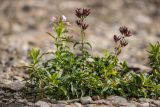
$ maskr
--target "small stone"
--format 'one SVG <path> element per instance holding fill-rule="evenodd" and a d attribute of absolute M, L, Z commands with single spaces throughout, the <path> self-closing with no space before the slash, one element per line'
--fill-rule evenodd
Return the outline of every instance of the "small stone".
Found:
<path fill-rule="evenodd" d="M 12 82 L 14 83 L 6 84 L 1 84 L 0 87 L 3 89 L 5 89 L 13 91 L 20 91 L 23 87 L 24 89 L 25 84 L 22 82 Z"/>
<path fill-rule="evenodd" d="M 18 102 L 14 103 L 6 104 L 8 105 L 3 107 L 26 107 L 21 103 L 16 103 Z"/>
<path fill-rule="evenodd" d="M 74 99 L 70 100 L 67 100 L 68 104 L 69 103 L 79 102 L 79 99 Z"/>
<path fill-rule="evenodd" d="M 4 102 L 8 102 L 9 100 L 10 99 L 3 98 L 2 101 Z"/>
<path fill-rule="evenodd" d="M 143 103 L 144 102 L 152 102 L 154 100 L 147 98 L 139 98 L 138 101 Z"/>
<path fill-rule="evenodd" d="M 80 107 L 73 104 L 71 104 L 69 105 L 65 105 L 65 107 Z"/>
<path fill-rule="evenodd" d="M 96 107 L 98 105 L 94 104 L 91 104 L 87 105 L 87 107 Z"/>
<path fill-rule="evenodd" d="M 22 81 L 25 79 L 19 76 L 13 76 L 14 81 L 15 80 Z"/>
<path fill-rule="evenodd" d="M 92 99 L 93 101 L 100 100 L 100 98 L 97 94 L 97 96 L 93 96 Z"/>
<path fill-rule="evenodd" d="M 160 107 L 160 100 L 154 100 L 153 103 L 158 106 Z"/>
<path fill-rule="evenodd" d="M 59 104 L 69 104 L 66 102 L 68 101 L 60 100 L 56 102 Z"/>
<path fill-rule="evenodd" d="M 106 101 L 104 99 L 100 99 L 102 100 L 98 100 L 91 103 L 95 104 L 105 104 Z"/>
<path fill-rule="evenodd" d="M 129 107 L 136 107 L 136 105 L 132 103 L 121 103 L 123 104 L 119 104 L 116 106 L 120 106 Z"/>
<path fill-rule="evenodd" d="M 158 106 L 154 104 L 150 104 L 150 107 L 156 107 Z"/>
<path fill-rule="evenodd" d="M 83 105 L 79 103 L 75 102 L 74 105 L 77 107 L 83 107 Z"/>
<path fill-rule="evenodd" d="M 52 105 L 51 107 L 65 107 L 65 104 L 54 104 L 56 105 Z"/>
<path fill-rule="evenodd" d="M 86 106 L 89 107 L 114 107 L 116 106 L 104 105 L 94 105 L 90 106 Z M 119 107 L 118 105 L 117 107 Z"/>
<path fill-rule="evenodd" d="M 149 16 L 141 15 L 137 15 L 135 18 L 135 19 L 138 23 L 147 24 L 151 24 L 152 22 L 151 18 Z"/>
<path fill-rule="evenodd" d="M 89 96 L 85 97 L 82 97 L 81 96 L 80 101 L 83 105 L 87 104 L 91 104 L 89 103 L 93 102 L 91 97 Z"/>
<path fill-rule="evenodd" d="M 35 104 L 31 102 L 27 102 L 27 105 L 31 107 L 35 107 L 33 105 Z"/>
<path fill-rule="evenodd" d="M 145 103 L 140 103 L 136 106 L 141 107 L 149 107 L 150 104 L 147 102 Z"/>
<path fill-rule="evenodd" d="M 47 102 L 41 101 L 39 101 L 35 103 L 36 106 L 43 107 L 50 107 L 50 106 Z"/>
<path fill-rule="evenodd" d="M 17 102 L 22 103 L 27 103 L 27 100 L 25 99 L 17 99 Z"/>
<path fill-rule="evenodd" d="M 126 99 L 124 97 L 116 96 L 111 96 L 107 98 L 107 101 L 109 101 L 115 105 L 124 103 L 128 103 Z"/>

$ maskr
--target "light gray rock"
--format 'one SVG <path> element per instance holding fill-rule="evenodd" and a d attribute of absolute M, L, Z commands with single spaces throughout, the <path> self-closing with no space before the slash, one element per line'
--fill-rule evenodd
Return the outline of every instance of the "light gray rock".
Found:
<path fill-rule="evenodd" d="M 111 96 L 107 98 L 107 102 L 108 101 L 114 104 L 115 105 L 121 104 L 124 103 L 128 103 L 127 99 L 123 98 L 125 97 L 115 96 Z"/>
<path fill-rule="evenodd" d="M 106 104 L 106 101 L 103 99 L 99 100 L 98 100 L 91 102 L 94 104 Z"/>
<path fill-rule="evenodd" d="M 128 107 L 137 107 L 136 104 L 130 103 L 121 103 L 116 106 Z"/>
<path fill-rule="evenodd" d="M 77 99 L 70 99 L 72 100 L 67 100 L 68 104 L 69 103 L 79 102 L 81 100 Z"/>
<path fill-rule="evenodd" d="M 158 106 L 154 104 L 150 104 L 150 107 L 156 107 Z"/>
<path fill-rule="evenodd" d="M 147 102 L 145 103 L 140 103 L 136 106 L 139 107 L 149 107 L 151 105 Z"/>
<path fill-rule="evenodd" d="M 75 102 L 74 105 L 77 107 L 83 107 L 83 105 L 79 103 Z"/>
<path fill-rule="evenodd" d="M 100 100 L 100 96 L 96 95 L 98 96 L 93 96 L 92 99 L 93 101 Z"/>
<path fill-rule="evenodd" d="M 139 98 L 138 101 L 142 103 L 145 102 L 152 102 L 153 100 L 154 99 L 144 98 Z"/>
<path fill-rule="evenodd" d="M 159 107 L 160 107 L 160 100 L 154 100 L 153 103 L 154 104 L 158 106 Z"/>
<path fill-rule="evenodd" d="M 141 15 L 136 15 L 135 19 L 138 23 L 147 24 L 151 24 L 152 22 L 151 18 L 148 16 L 140 14 Z"/>
<path fill-rule="evenodd" d="M 91 97 L 89 96 L 85 97 L 81 97 L 80 100 L 80 101 L 83 105 L 88 104 L 92 102 L 93 102 Z"/>
<path fill-rule="evenodd" d="M 41 101 L 37 101 L 35 104 L 36 106 L 41 107 L 50 107 L 50 104 L 46 103 L 48 102 Z"/>
<path fill-rule="evenodd" d="M 54 105 L 50 106 L 52 107 L 66 107 L 66 105 L 64 104 L 56 104 Z"/>
<path fill-rule="evenodd" d="M 20 91 L 23 87 L 24 89 L 25 84 L 22 82 L 12 82 L 14 83 L 6 84 L 0 84 L 0 88 L 9 90 L 14 91 Z"/>
<path fill-rule="evenodd" d="M 68 104 L 67 101 L 63 100 L 60 100 L 56 102 L 59 104 Z"/>

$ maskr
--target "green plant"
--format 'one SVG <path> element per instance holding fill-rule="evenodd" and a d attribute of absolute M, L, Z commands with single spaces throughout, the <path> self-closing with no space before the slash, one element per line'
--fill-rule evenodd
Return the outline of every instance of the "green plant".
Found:
<path fill-rule="evenodd" d="M 158 42 L 155 44 L 150 44 L 148 50 L 147 51 L 149 55 L 148 54 L 149 58 L 148 56 L 149 60 L 149 63 L 152 68 L 158 70 L 160 73 L 160 43 Z"/>
<path fill-rule="evenodd" d="M 116 44 L 115 49 L 115 53 L 111 54 L 106 50 L 103 57 L 95 57 L 90 54 L 87 47 L 91 47 L 90 43 L 85 41 L 85 30 L 87 29 L 88 25 L 84 22 L 87 17 L 90 13 L 90 9 L 76 9 L 76 15 L 78 19 L 76 22 L 80 29 L 81 40 L 74 43 L 71 37 L 66 33 L 68 32 L 67 27 L 68 22 L 65 16 L 59 17 L 53 17 L 52 20 L 53 30 L 55 31 L 55 35 L 48 33 L 53 39 L 55 47 L 55 52 L 47 52 L 41 53 L 40 50 L 32 49 L 29 54 L 30 60 L 31 58 L 31 63 L 28 67 L 29 78 L 26 80 L 27 92 L 30 93 L 38 99 L 48 97 L 56 99 L 67 99 L 78 98 L 84 96 L 91 96 L 98 95 L 102 97 L 106 97 L 108 95 L 120 95 L 126 97 L 151 97 L 156 98 L 160 96 L 160 83 L 159 60 L 159 47 L 159 43 L 155 45 L 150 45 L 149 54 L 150 64 L 153 68 L 153 71 L 150 73 L 137 73 L 129 71 L 127 63 L 119 61 L 118 56 L 121 52 L 123 47 L 124 47 L 128 44 L 125 38 L 131 36 L 131 31 L 126 27 L 120 27 L 119 32 L 120 30 L 121 36 L 114 35 L 113 38 Z M 73 44 L 73 48 L 78 47 L 82 55 L 78 55 L 70 51 L 69 44 Z M 50 53 L 53 57 L 47 60 L 42 57 L 46 56 Z"/>
<path fill-rule="evenodd" d="M 85 67 L 85 63 L 86 65 L 85 61 L 86 59 L 89 55 L 86 48 L 85 49 L 85 45 L 89 46 L 91 49 L 92 47 L 89 42 L 85 42 L 84 39 L 85 41 L 85 31 L 88 27 L 88 25 L 84 22 L 87 17 L 90 13 L 90 9 L 82 9 L 78 8 L 76 11 L 76 15 L 78 19 L 77 18 L 76 22 L 81 31 L 81 35 L 80 33 L 81 37 L 81 41 L 80 42 L 76 42 L 73 47 L 76 47 L 77 45 L 81 45 L 80 48 L 81 53 L 82 57 L 83 65 L 82 63 L 82 68 L 84 71 Z"/>

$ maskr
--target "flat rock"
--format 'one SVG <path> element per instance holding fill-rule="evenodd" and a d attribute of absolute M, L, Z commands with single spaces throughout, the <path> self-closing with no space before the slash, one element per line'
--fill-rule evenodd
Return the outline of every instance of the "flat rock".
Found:
<path fill-rule="evenodd" d="M 104 105 L 89 105 L 86 107 L 114 107 L 116 106 Z"/>
<path fill-rule="evenodd" d="M 80 101 L 83 105 L 87 104 L 91 104 L 89 103 L 93 102 L 91 97 L 89 96 L 85 97 L 82 97 L 81 96 Z"/>
<path fill-rule="evenodd" d="M 154 99 L 144 98 L 139 98 L 138 101 L 141 102 L 152 102 L 153 100 Z"/>
<path fill-rule="evenodd" d="M 36 106 L 41 107 L 50 107 L 49 103 L 42 101 L 37 101 L 35 104 Z"/>
<path fill-rule="evenodd" d="M 121 103 L 116 106 L 128 107 L 137 107 L 137 105 L 132 103 Z"/>
<path fill-rule="evenodd" d="M 139 107 L 149 107 L 151 105 L 147 102 L 145 103 L 140 103 L 136 106 Z"/>
<path fill-rule="evenodd" d="M 23 82 L 12 82 L 14 83 L 6 84 L 0 84 L 0 88 L 9 90 L 14 91 L 20 91 L 23 87 L 24 89 L 24 85 L 25 86 Z"/>
<path fill-rule="evenodd" d="M 77 107 L 82 107 L 84 106 L 80 103 L 77 103 L 77 102 L 73 104 Z"/>
<path fill-rule="evenodd" d="M 115 105 L 121 104 L 124 103 L 128 103 L 127 99 L 123 98 L 125 97 L 115 96 L 111 96 L 107 98 L 107 102 L 108 100 L 109 102 L 114 104 Z"/>
<path fill-rule="evenodd" d="M 153 103 L 159 107 L 160 107 L 160 100 L 154 100 Z"/>

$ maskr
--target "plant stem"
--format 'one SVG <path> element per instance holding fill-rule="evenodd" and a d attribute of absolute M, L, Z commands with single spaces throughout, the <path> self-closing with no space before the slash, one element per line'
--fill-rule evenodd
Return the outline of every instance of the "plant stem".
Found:
<path fill-rule="evenodd" d="M 83 71 L 84 69 L 84 39 L 85 33 L 82 27 L 81 28 L 81 42 L 82 48 L 81 46 L 82 59 L 83 63 L 82 68 Z M 83 23 L 84 19 L 85 18 L 81 18 L 81 22 Z"/>

